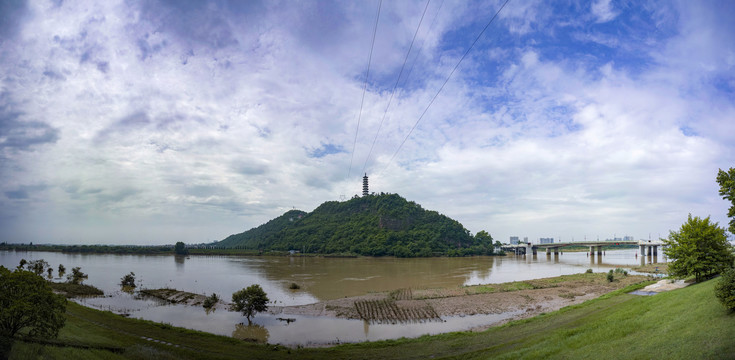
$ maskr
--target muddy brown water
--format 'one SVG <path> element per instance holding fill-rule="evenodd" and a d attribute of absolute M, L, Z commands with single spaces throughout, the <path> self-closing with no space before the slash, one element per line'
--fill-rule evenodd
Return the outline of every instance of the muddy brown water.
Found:
<path fill-rule="evenodd" d="M 221 310 L 207 313 L 201 308 L 169 304 L 120 291 L 120 279 L 131 271 L 135 273 L 137 286 L 148 288 L 173 288 L 208 295 L 214 292 L 227 302 L 233 292 L 253 284 L 261 284 L 273 305 L 283 306 L 308 304 L 328 300 L 407 288 L 441 288 L 515 281 L 580 273 L 591 267 L 595 272 L 605 271 L 616 266 L 637 266 L 644 262 L 665 261 L 661 255 L 657 259 L 636 257 L 636 249 L 607 251 L 604 256 L 590 256 L 584 252 L 555 255 L 413 259 L 379 258 L 262 257 L 224 256 L 123 255 L 103 254 L 70 254 L 43 252 L 0 251 L 0 265 L 13 269 L 22 260 L 46 259 L 54 269 L 54 277 L 60 263 L 68 269 L 79 265 L 90 277 L 85 282 L 104 290 L 106 297 L 80 300 L 84 305 L 136 317 L 224 335 L 290 345 L 306 345 L 386 339 L 464 330 L 505 320 L 516 314 L 498 314 L 443 318 L 439 321 L 428 321 L 404 324 L 371 324 L 364 321 L 306 316 L 288 316 L 296 321 L 279 321 L 279 315 L 257 314 L 250 329 L 241 323 L 248 323 L 240 314 Z M 299 284 L 300 290 L 289 290 L 291 283 Z"/>

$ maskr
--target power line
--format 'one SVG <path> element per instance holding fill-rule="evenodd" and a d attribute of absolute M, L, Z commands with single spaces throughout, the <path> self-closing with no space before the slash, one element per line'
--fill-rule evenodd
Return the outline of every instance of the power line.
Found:
<path fill-rule="evenodd" d="M 386 165 L 383 171 L 388 167 L 401 149 L 419 123 L 425 115 L 431 106 L 462 62 L 480 38 L 496 18 L 500 12 L 507 4 L 511 0 L 506 0 L 503 4 L 485 26 L 459 60 L 437 92 L 430 101 L 407 135 L 401 143 L 396 151 Z"/>
<path fill-rule="evenodd" d="M 410 77 L 415 66 L 418 61 L 418 57 L 422 50 L 426 42 L 424 38 L 424 41 L 422 41 L 421 45 L 417 51 L 417 54 L 415 59 L 405 78 L 407 83 L 407 81 Z M 440 12 L 443 6 L 444 1 L 442 0 L 432 21 L 427 32 L 427 35 L 431 33 L 431 29 L 432 30 Z M 405 81 L 404 84 L 405 86 Z"/>
<path fill-rule="evenodd" d="M 414 34 L 398 76 L 395 84 L 390 96 L 383 115 L 378 128 L 370 149 L 365 161 L 362 172 L 366 172 L 367 165 L 369 161 L 371 154 L 385 119 L 393 98 L 399 83 L 402 74 L 409 57 L 412 48 L 415 41 L 420 28 L 429 5 L 431 0 L 427 0 L 425 7 L 416 30 Z"/>
<path fill-rule="evenodd" d="M 358 135 L 361 116 L 362 111 L 367 87 L 373 50 L 375 41 L 380 13 L 382 5 L 382 0 L 380 0 L 376 17 L 373 34 L 369 56 L 363 91 L 358 118 L 357 124 L 356 131 L 353 143 L 353 147 L 347 177 L 348 180 L 351 173 L 351 169 Z"/>

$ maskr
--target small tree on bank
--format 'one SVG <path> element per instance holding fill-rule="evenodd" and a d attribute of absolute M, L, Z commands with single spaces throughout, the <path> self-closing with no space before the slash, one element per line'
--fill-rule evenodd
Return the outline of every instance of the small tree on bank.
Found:
<path fill-rule="evenodd" d="M 177 242 L 175 245 L 174 250 L 176 255 L 186 255 L 188 254 L 188 250 L 186 248 L 184 243 L 182 242 Z"/>
<path fill-rule="evenodd" d="M 710 223 L 710 217 L 702 219 L 698 217 L 693 218 L 690 213 L 687 223 L 683 224 L 679 231 L 671 231 L 668 239 L 663 239 L 667 247 L 664 252 L 672 261 L 668 267 L 669 274 L 675 277 L 682 277 L 695 276 L 697 282 L 714 275 L 718 274 L 732 266 L 733 262 L 732 250 L 727 240 L 724 229 L 720 228 L 717 223 Z"/>
<path fill-rule="evenodd" d="M 120 285 L 124 288 L 134 288 L 136 287 L 135 280 L 135 275 L 132 271 L 130 273 L 121 278 L 121 283 Z"/>
<path fill-rule="evenodd" d="M 242 312 L 244 316 L 247 316 L 248 324 L 252 324 L 251 319 L 257 312 L 262 312 L 267 310 L 267 304 L 269 300 L 266 294 L 258 284 L 255 284 L 240 290 L 232 294 L 232 301 L 233 303 L 231 309 L 235 311 Z"/>
<path fill-rule="evenodd" d="M 71 274 L 67 275 L 67 279 L 69 283 L 76 284 L 81 284 L 84 280 L 88 278 L 88 275 L 82 272 L 81 273 L 80 267 L 74 267 Z"/>

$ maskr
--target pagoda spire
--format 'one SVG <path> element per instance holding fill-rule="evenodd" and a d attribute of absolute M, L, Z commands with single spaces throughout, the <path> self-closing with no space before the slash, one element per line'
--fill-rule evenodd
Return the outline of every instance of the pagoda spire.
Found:
<path fill-rule="evenodd" d="M 363 196 L 367 196 L 369 192 L 368 189 L 368 177 L 366 173 L 365 174 L 363 178 Z"/>

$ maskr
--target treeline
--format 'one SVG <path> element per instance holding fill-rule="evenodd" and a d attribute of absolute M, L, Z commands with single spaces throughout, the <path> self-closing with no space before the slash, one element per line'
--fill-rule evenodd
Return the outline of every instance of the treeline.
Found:
<path fill-rule="evenodd" d="M 50 245 L 46 244 L 42 245 L 26 244 L 13 244 L 1 243 L 0 250 L 33 251 L 42 251 L 72 253 L 96 253 L 129 254 L 160 254 L 173 253 L 174 247 L 169 245 L 159 246 L 144 246 L 104 245 Z"/>
<path fill-rule="evenodd" d="M 332 201 L 324 203 L 309 213 L 293 210 L 260 226 L 239 234 L 234 234 L 215 244 L 217 246 L 265 251 L 287 251 L 294 250 L 304 253 L 331 254 L 356 254 L 366 256 L 424 257 L 437 256 L 493 255 L 494 249 L 493 239 L 485 230 L 474 236 L 458 222 L 437 212 L 423 209 L 419 204 L 407 200 L 396 194 L 381 194 L 359 197 L 343 202 Z"/>

